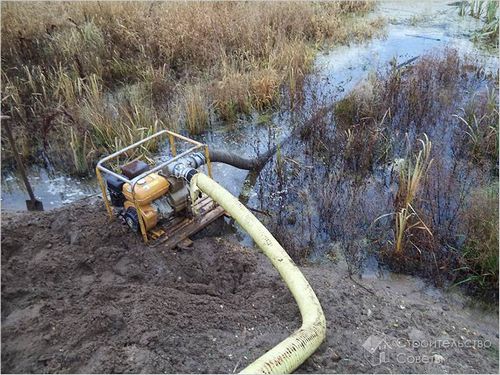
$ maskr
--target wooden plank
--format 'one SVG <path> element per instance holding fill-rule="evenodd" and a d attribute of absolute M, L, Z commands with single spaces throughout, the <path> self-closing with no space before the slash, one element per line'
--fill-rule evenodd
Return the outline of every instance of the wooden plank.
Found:
<path fill-rule="evenodd" d="M 204 209 L 208 209 L 212 206 L 216 206 L 215 205 L 212 199 L 207 196 L 206 197 L 199 200 L 193 207 L 194 210 L 203 211 Z"/>
<path fill-rule="evenodd" d="M 177 216 L 171 219 L 160 227 L 155 228 L 155 229 L 164 231 L 164 234 L 159 238 L 150 243 L 149 247 L 157 247 L 162 244 L 166 244 L 167 248 L 170 249 L 174 248 L 175 246 L 203 228 L 219 217 L 225 214 L 224 210 L 214 202 L 211 198 L 204 194 L 202 198 L 198 199 L 193 208 L 199 212 L 198 216 L 190 217 Z"/>
<path fill-rule="evenodd" d="M 203 215 L 202 215 L 188 223 L 180 229 L 176 230 L 175 233 L 170 233 L 169 237 L 163 243 L 167 249 L 171 249 L 175 247 L 178 243 L 182 241 L 191 235 L 199 231 L 214 221 L 218 218 L 224 215 L 224 209 L 218 205 L 217 207 Z"/>
<path fill-rule="evenodd" d="M 187 218 L 183 218 L 183 219 L 179 221 L 174 225 L 166 227 L 166 236 L 169 237 L 170 237 L 175 233 L 180 230 L 184 227 L 188 225 L 194 219 Z"/>
<path fill-rule="evenodd" d="M 184 239 L 175 246 L 181 250 L 189 250 L 193 243 L 193 241 L 188 237 Z"/>

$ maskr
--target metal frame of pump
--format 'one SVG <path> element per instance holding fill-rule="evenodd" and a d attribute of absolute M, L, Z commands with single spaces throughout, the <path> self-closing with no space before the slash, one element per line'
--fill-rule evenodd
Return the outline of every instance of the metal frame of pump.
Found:
<path fill-rule="evenodd" d="M 131 187 L 134 208 L 139 212 L 137 202 L 135 196 L 135 187 L 137 182 L 149 175 L 158 171 L 176 162 L 185 157 L 198 151 L 204 152 L 205 160 L 207 167 L 209 177 L 212 177 L 212 168 L 209 155 L 209 150 L 208 145 L 201 143 L 179 134 L 168 130 L 162 130 L 144 139 L 122 149 L 100 160 L 96 167 L 96 174 L 102 193 L 103 199 L 109 216 L 112 220 L 114 218 L 113 211 L 106 190 L 106 185 L 103 179 L 101 172 L 109 174 L 117 178 L 125 183 L 129 183 Z M 112 171 L 104 166 L 104 163 L 114 159 L 123 154 L 151 140 L 168 134 L 170 149 L 173 156 L 172 158 L 155 166 L 151 169 L 135 177 L 131 180 L 119 174 Z M 194 145 L 194 146 L 177 155 L 176 140 L 181 140 Z M 144 220 L 139 213 L 138 217 L 141 234 L 145 243 L 148 243 L 149 240 Z"/>

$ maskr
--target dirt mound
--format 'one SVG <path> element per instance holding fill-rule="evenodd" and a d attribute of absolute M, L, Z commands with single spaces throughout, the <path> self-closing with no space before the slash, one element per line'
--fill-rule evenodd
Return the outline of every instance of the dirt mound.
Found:
<path fill-rule="evenodd" d="M 298 310 L 291 296 L 266 258 L 255 250 L 242 247 L 230 238 L 213 237 L 196 240 L 191 250 L 165 251 L 144 246 L 139 238 L 117 221 L 109 223 L 101 202 L 83 202 L 58 210 L 42 213 L 2 214 L 2 372 L 145 372 L 152 373 L 233 372 L 241 369 L 296 329 L 300 323 Z M 327 340 L 313 356 L 300 368 L 299 372 L 497 372 L 498 360 L 492 353 L 499 348 L 496 341 L 490 350 L 453 349 L 439 352 L 445 359 L 445 363 L 420 364 L 398 363 L 397 359 L 380 366 L 371 366 L 362 345 L 371 334 L 406 339 L 417 332 L 427 338 L 446 336 L 457 340 L 462 337 L 495 340 L 495 330 L 452 313 L 445 313 L 444 307 L 449 305 L 440 297 L 432 298 L 410 289 L 403 292 L 389 289 L 383 281 L 372 281 L 369 292 L 347 277 L 345 271 L 331 263 L 303 267 L 324 308 L 328 323 Z"/>
<path fill-rule="evenodd" d="M 281 338 L 267 332 L 269 326 L 286 336 L 283 317 L 290 316 L 298 326 L 297 310 L 289 294 L 273 275 L 256 274 L 257 256 L 255 252 L 217 238 L 197 240 L 191 250 L 169 252 L 144 246 L 138 238 L 117 221 L 109 223 L 101 205 L 78 204 L 71 207 L 47 213 L 4 215 L 2 237 L 2 371 L 12 372 L 231 372 L 239 358 L 242 365 L 249 362 L 243 355 L 253 359 Z M 280 305 L 291 310 L 283 315 Z M 276 293 L 276 300 L 270 298 L 271 293 Z"/>

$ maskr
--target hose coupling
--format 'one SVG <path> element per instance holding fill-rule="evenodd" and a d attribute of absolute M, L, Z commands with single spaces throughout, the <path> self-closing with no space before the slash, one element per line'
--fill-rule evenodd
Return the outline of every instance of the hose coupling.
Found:
<path fill-rule="evenodd" d="M 190 155 L 186 156 L 179 160 L 175 163 L 167 167 L 167 174 L 173 176 L 177 178 L 183 178 L 189 182 L 194 174 L 199 173 L 195 170 L 200 167 L 206 163 L 205 156 L 201 152 L 197 152 Z"/>

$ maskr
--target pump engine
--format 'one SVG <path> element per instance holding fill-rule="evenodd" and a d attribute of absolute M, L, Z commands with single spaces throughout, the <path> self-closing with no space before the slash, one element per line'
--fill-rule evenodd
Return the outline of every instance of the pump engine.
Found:
<path fill-rule="evenodd" d="M 137 181 L 133 193 L 131 183 L 126 183 L 111 175 L 106 176 L 107 189 L 113 206 L 121 209 L 120 214 L 133 231 L 139 232 L 139 226 L 138 215 L 141 214 L 144 221 L 145 229 L 150 230 L 156 227 L 160 220 L 167 220 L 179 214 L 188 215 L 189 201 L 189 193 L 186 181 L 181 178 L 162 175 L 162 172 L 156 173 L 154 172 Z M 122 174 L 131 180 L 150 169 L 145 162 L 139 161 L 135 161 L 122 167 Z"/>

